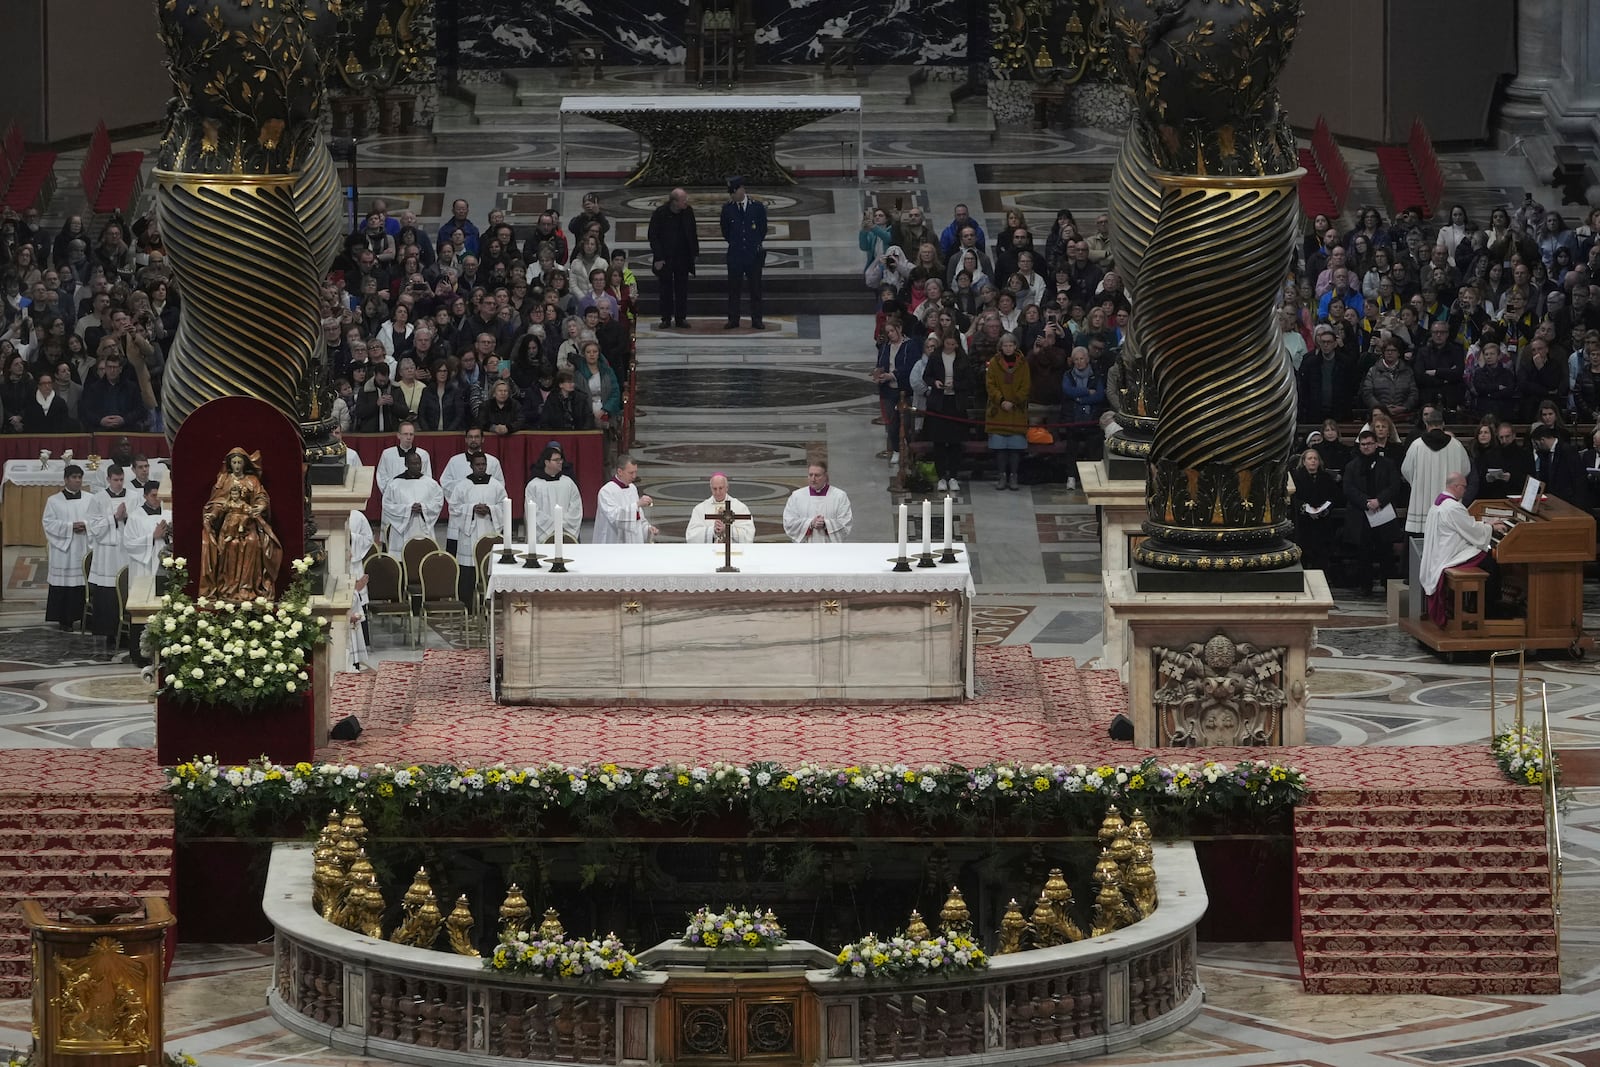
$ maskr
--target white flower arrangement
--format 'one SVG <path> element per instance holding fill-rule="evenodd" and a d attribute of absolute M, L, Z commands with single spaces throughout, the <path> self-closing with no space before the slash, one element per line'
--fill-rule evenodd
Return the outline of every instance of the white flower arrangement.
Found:
<path fill-rule="evenodd" d="M 988 968 L 988 957 L 974 939 L 964 934 L 951 934 L 922 939 L 913 939 L 900 933 L 881 941 L 872 934 L 845 946 L 837 953 L 835 974 L 846 977 L 908 979 L 973 971 Z"/>
<path fill-rule="evenodd" d="M 169 574 L 169 592 L 161 596 L 159 611 L 149 620 L 144 637 L 144 650 L 157 660 L 162 693 L 196 705 L 251 710 L 296 699 L 309 689 L 313 650 L 326 639 L 326 620 L 309 618 L 311 556 L 293 562 L 296 578 L 281 601 L 274 603 L 263 597 L 238 603 L 201 597 L 193 600 L 186 594 L 187 562 L 183 557 L 167 557 L 162 561 Z"/>
<path fill-rule="evenodd" d="M 1494 754 L 1502 769 L 1514 782 L 1530 785 L 1539 785 L 1545 783 L 1547 775 L 1558 773 L 1560 768 L 1547 767 L 1543 749 L 1543 731 L 1527 727 L 1519 728 L 1513 727 L 1499 733 L 1493 740 L 1492 746 Z"/>
<path fill-rule="evenodd" d="M 688 924 L 680 943 L 685 946 L 708 948 L 769 948 L 784 944 L 787 939 L 782 927 L 770 910 L 764 911 L 759 908 L 736 908 L 730 905 L 718 912 L 713 912 L 709 906 L 703 906 L 690 916 Z"/>
<path fill-rule="evenodd" d="M 603 938 L 549 940 L 523 931 L 499 944 L 491 956 L 485 960 L 485 967 L 492 970 L 522 973 L 546 978 L 565 979 L 591 983 L 609 979 L 634 979 L 640 972 L 638 960 L 613 933 Z"/>

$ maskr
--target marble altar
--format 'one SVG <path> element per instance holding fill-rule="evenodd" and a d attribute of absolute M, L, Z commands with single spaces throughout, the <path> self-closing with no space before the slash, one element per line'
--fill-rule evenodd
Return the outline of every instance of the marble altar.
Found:
<path fill-rule="evenodd" d="M 564 189 L 566 173 L 565 126 L 568 116 L 580 114 L 632 130 L 650 142 L 650 153 L 625 184 L 648 186 L 722 186 L 730 175 L 742 175 L 751 186 L 795 184 L 796 178 L 776 160 L 775 143 L 781 136 L 815 121 L 853 112 L 857 115 L 857 185 L 864 184 L 865 164 L 862 136 L 862 98 L 858 95 L 736 95 L 706 93 L 668 96 L 588 96 L 563 98 L 559 112 L 558 193 Z"/>
<path fill-rule="evenodd" d="M 566 574 L 496 562 L 488 586 L 495 603 L 490 636 L 490 660 L 502 659 L 499 677 L 490 682 L 495 699 L 508 703 L 580 703 L 623 700 L 676 701 L 699 704 L 725 702 L 952 700 L 972 695 L 972 579 L 966 561 L 900 574 L 892 573 L 893 544 L 797 545 L 760 543 L 737 546 L 733 559 L 740 572 L 720 575 L 721 545 L 568 545 Z"/>

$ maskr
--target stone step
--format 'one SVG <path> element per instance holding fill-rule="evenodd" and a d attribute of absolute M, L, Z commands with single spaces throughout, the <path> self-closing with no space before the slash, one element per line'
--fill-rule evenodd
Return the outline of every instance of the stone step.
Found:
<path fill-rule="evenodd" d="M 71 872 L 84 875 L 97 874 L 104 871 L 147 870 L 163 869 L 170 866 L 173 854 L 170 846 L 157 845 L 124 849 L 88 849 L 61 847 L 22 851 L 0 850 L 0 893 L 4 890 L 5 880 L 18 877 L 25 878 L 43 873 Z"/>
<path fill-rule="evenodd" d="M 1387 869 L 1477 870 L 1485 867 L 1512 869 L 1548 869 L 1548 853 L 1541 839 L 1535 846 L 1524 847 L 1496 844 L 1456 847 L 1419 843 L 1415 845 L 1381 845 L 1364 847 L 1297 845 L 1295 851 L 1298 868 L 1302 873 L 1317 870 L 1342 869 Z"/>
<path fill-rule="evenodd" d="M 1460 829 L 1467 825 L 1482 829 L 1494 827 L 1512 828 L 1543 827 L 1543 810 L 1540 805 L 1523 803 L 1505 804 L 1499 803 L 1465 804 L 1444 808 L 1389 804 L 1316 804 L 1297 805 L 1294 818 L 1297 833 L 1304 829 L 1343 827 L 1388 832 L 1429 828 Z"/>
<path fill-rule="evenodd" d="M 1468 889 L 1504 889 L 1541 886 L 1548 893 L 1548 872 L 1541 855 L 1539 867 L 1481 867 L 1470 869 L 1444 866 L 1370 869 L 1347 866 L 1301 869 L 1298 874 L 1300 886 L 1307 888 L 1370 892 L 1381 889 L 1408 889 L 1413 891 L 1434 892 Z"/>
<path fill-rule="evenodd" d="M 1370 931 L 1328 931 L 1303 928 L 1301 935 L 1306 956 L 1329 959 L 1373 956 L 1390 959 L 1398 955 L 1416 954 L 1430 958 L 1443 956 L 1448 958 L 1531 954 L 1556 958 L 1559 953 L 1559 938 L 1554 929 L 1524 932 L 1494 932 L 1482 931 L 1397 933 Z"/>
<path fill-rule="evenodd" d="M 1385 911 L 1361 908 L 1301 908 L 1301 932 L 1368 932 L 1378 934 L 1442 933 L 1446 932 L 1498 934 L 1554 931 L 1554 912 L 1548 905 L 1516 909 L 1438 908 L 1419 913 L 1396 901 L 1399 911 Z"/>
<path fill-rule="evenodd" d="M 1490 845 L 1497 845 L 1544 850 L 1546 846 L 1545 827 L 1541 824 L 1520 825 L 1384 827 L 1381 832 L 1383 841 L 1439 849 L 1469 849 Z M 1369 846 L 1379 831 L 1371 827 L 1333 826 L 1295 826 L 1296 851 L 1312 848 L 1364 848 Z"/>
<path fill-rule="evenodd" d="M 1305 983 L 1306 992 L 1322 994 L 1398 994 L 1452 996 L 1554 995 L 1561 993 L 1561 977 L 1553 967 L 1548 973 L 1508 976 L 1439 972 L 1426 975 L 1393 976 L 1357 974 L 1316 975 L 1306 976 Z"/>

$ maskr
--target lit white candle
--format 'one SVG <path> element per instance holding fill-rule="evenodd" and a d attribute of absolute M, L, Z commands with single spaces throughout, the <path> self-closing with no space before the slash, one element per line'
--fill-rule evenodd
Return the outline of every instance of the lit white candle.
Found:
<path fill-rule="evenodd" d="M 943 509 L 944 541 L 944 548 L 947 552 L 953 548 L 953 508 L 951 495 L 947 494 L 944 498 Z"/>
<path fill-rule="evenodd" d="M 559 505 L 554 505 L 554 517 L 555 559 L 563 559 L 564 525 L 564 509 Z"/>
<path fill-rule="evenodd" d="M 900 503 L 898 511 L 898 557 L 904 559 L 907 554 L 908 522 L 908 507 L 907 503 Z"/>
<path fill-rule="evenodd" d="M 525 502 L 525 516 L 527 540 L 528 544 L 527 551 L 536 553 L 537 537 L 537 504 L 535 499 L 529 497 Z"/>
<path fill-rule="evenodd" d="M 502 550 L 510 550 L 512 542 L 512 504 L 509 496 L 502 504 L 501 526 Z"/>
<path fill-rule="evenodd" d="M 925 497 L 922 502 L 922 551 L 924 555 L 931 554 L 931 501 Z"/>

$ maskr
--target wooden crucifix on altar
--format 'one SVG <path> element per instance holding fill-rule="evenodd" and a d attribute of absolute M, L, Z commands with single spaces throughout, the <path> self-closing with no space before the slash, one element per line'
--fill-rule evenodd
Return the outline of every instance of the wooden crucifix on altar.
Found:
<path fill-rule="evenodd" d="M 717 573 L 738 573 L 739 569 L 732 565 L 733 524 L 737 521 L 751 520 L 752 515 L 736 513 L 733 508 L 731 499 L 724 499 L 721 508 L 709 512 L 708 516 L 716 519 L 721 525 L 721 529 L 715 536 L 724 543 L 724 564 L 717 569 Z"/>

